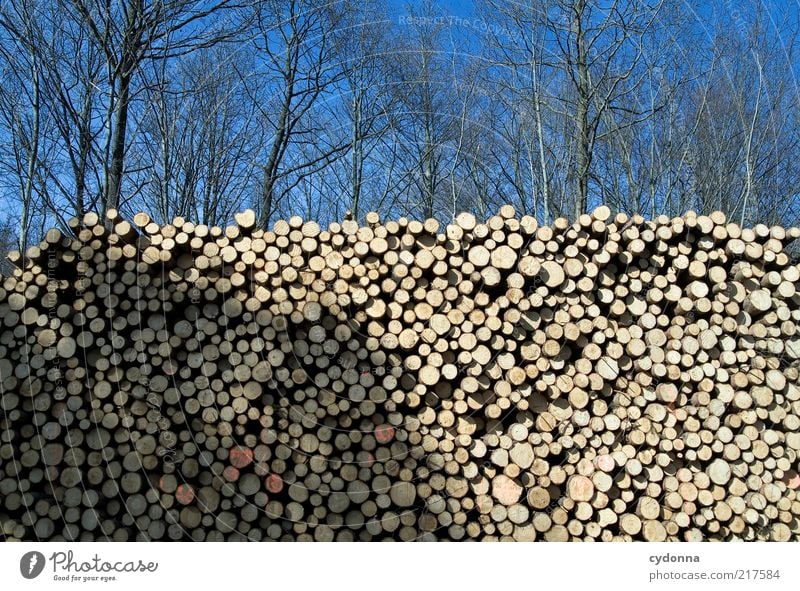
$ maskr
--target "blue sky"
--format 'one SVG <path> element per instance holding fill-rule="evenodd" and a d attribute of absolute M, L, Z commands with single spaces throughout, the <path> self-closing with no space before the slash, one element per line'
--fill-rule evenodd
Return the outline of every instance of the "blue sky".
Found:
<path fill-rule="evenodd" d="M 472 1 L 456 0 L 440 0 L 436 2 L 437 6 L 445 9 L 448 14 L 459 16 L 471 16 L 474 12 L 474 5 Z M 390 6 L 396 7 L 400 10 L 409 5 L 418 5 L 422 3 L 418 1 L 398 0 L 390 0 L 386 3 Z"/>

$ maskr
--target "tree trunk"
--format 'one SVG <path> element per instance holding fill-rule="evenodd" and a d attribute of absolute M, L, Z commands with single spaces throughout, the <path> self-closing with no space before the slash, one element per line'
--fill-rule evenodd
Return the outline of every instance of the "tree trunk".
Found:
<path fill-rule="evenodd" d="M 75 172 L 76 184 L 75 207 L 75 216 L 81 218 L 84 214 L 86 210 L 85 200 L 86 192 L 86 169 L 89 156 L 91 149 L 91 129 L 92 103 L 89 93 L 87 92 L 81 113 L 79 136 L 79 151 L 77 169 Z"/>
<path fill-rule="evenodd" d="M 259 222 L 260 227 L 267 229 L 272 211 L 274 196 L 274 189 L 275 179 L 270 171 L 270 167 L 264 167 L 264 177 L 262 185 L 262 210 Z"/>
<path fill-rule="evenodd" d="M 40 86 L 39 71 L 33 55 L 34 62 L 32 74 L 33 94 L 33 126 L 28 154 L 27 171 L 27 176 L 24 188 L 21 217 L 21 225 L 19 235 L 19 246 L 21 253 L 26 249 L 28 237 L 28 228 L 30 224 L 30 214 L 35 170 L 38 157 L 40 120 Z"/>
<path fill-rule="evenodd" d="M 590 89 L 585 32 L 582 27 L 583 3 L 576 8 L 573 24 L 573 28 L 576 38 L 577 54 L 578 92 L 576 112 L 577 153 L 576 164 L 577 185 L 576 189 L 574 217 L 575 221 L 587 209 L 589 172 L 591 161 L 591 149 L 589 115 Z"/>
<path fill-rule="evenodd" d="M 546 154 L 544 144 L 544 132 L 541 111 L 541 103 L 540 83 L 538 78 L 536 56 L 532 53 L 531 60 L 532 100 L 536 122 L 537 132 L 538 151 L 542 185 L 542 195 L 543 207 L 542 220 L 544 224 L 548 223 L 549 217 L 549 204 L 550 200 L 549 187 L 549 181 L 546 160 Z M 536 200 L 534 184 L 532 178 L 533 202 L 533 214 L 535 218 L 537 214 Z M 531 38 L 531 47 L 535 47 L 535 39 Z"/>
<path fill-rule="evenodd" d="M 274 192 L 281 160 L 289 139 L 289 119 L 294 93 L 294 77 L 296 66 L 292 58 L 292 48 L 288 45 L 286 53 L 285 67 L 287 72 L 287 85 L 277 127 L 275 132 L 275 136 L 267 163 L 264 167 L 264 177 L 262 185 L 262 210 L 259 221 L 260 227 L 266 229 L 269 223 L 274 202 Z"/>
<path fill-rule="evenodd" d="M 124 157 L 126 145 L 126 135 L 130 94 L 131 77 L 127 70 L 119 78 L 118 98 L 115 125 L 112 142 L 111 165 L 106 197 L 103 207 L 103 215 L 110 209 L 118 209 L 120 196 L 122 179 L 124 171 Z"/>
<path fill-rule="evenodd" d="M 362 97 L 359 91 L 353 100 L 353 125 L 352 148 L 352 193 L 351 210 L 353 219 L 358 220 L 358 214 L 362 183 L 363 171 L 363 144 L 361 126 L 362 104 Z"/>

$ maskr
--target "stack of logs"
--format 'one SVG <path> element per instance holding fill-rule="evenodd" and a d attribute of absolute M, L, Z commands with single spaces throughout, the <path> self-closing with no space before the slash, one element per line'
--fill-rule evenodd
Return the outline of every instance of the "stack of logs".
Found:
<path fill-rule="evenodd" d="M 546 227 L 506 206 L 483 223 L 464 212 L 444 228 L 433 219 L 385 221 L 370 212 L 363 227 L 352 219 L 326 227 L 294 217 L 266 231 L 256 228 L 254 212 L 245 211 L 227 228 L 200 226 L 179 218 L 161 226 L 142 212 L 127 222 L 115 211 L 71 220 L 71 236 L 51 229 L 40 245 L 9 256 L 17 270 L 0 280 L 0 530 L 5 540 L 506 540 L 529 541 L 800 540 L 800 291 L 800 268 L 785 251 L 800 230 L 768 227 L 741 228 L 718 213 L 649 220 L 600 208 L 571 224 L 563 218 Z"/>

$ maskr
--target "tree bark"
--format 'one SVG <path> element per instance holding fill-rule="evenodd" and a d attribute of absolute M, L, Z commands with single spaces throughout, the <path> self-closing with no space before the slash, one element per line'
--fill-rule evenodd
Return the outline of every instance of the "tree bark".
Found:
<path fill-rule="evenodd" d="M 577 140 L 576 175 L 577 182 L 575 200 L 574 219 L 577 220 L 580 215 L 586 211 L 588 198 L 588 185 L 591 160 L 591 143 L 589 113 L 589 107 L 591 98 L 586 41 L 586 37 L 582 20 L 586 2 L 579 2 L 574 9 L 573 29 L 576 39 L 577 58 L 576 63 L 578 77 L 577 82 L 576 127 Z"/>
<path fill-rule="evenodd" d="M 105 199 L 103 206 L 103 216 L 109 209 L 119 209 L 122 179 L 124 172 L 124 160 L 126 145 L 126 137 L 130 98 L 131 74 L 125 71 L 119 77 L 115 125 L 112 139 L 110 172 Z"/>
<path fill-rule="evenodd" d="M 38 160 L 40 122 L 41 115 L 40 84 L 39 71 L 35 55 L 30 55 L 33 62 L 32 71 L 33 97 L 33 126 L 28 154 L 26 176 L 21 215 L 21 225 L 19 235 L 19 250 L 23 252 L 27 245 L 33 192 L 33 187 L 36 164 Z"/>

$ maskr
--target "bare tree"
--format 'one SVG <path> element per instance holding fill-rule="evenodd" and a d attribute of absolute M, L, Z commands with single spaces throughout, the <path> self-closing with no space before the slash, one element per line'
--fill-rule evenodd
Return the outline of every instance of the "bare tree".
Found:
<path fill-rule="evenodd" d="M 710 4 L 705 31 L 686 23 L 679 0 L 528 0 L 521 2 L 479 0 L 477 14 L 485 19 L 484 36 L 476 35 L 476 20 L 447 15 L 435 0 L 418 0 L 402 18 L 378 1 L 272 0 L 257 2 L 166 0 L 9 0 L 0 5 L 0 195 L 19 223 L 18 246 L 25 247 L 39 228 L 56 223 L 67 229 L 67 217 L 112 208 L 144 208 L 163 220 L 179 215 L 212 224 L 224 224 L 236 209 L 254 205 L 264 228 L 276 214 L 335 219 L 348 210 L 357 218 L 372 208 L 388 215 L 422 215 L 448 220 L 465 208 L 484 215 L 506 200 L 546 224 L 557 216 L 575 217 L 601 200 L 619 211 L 675 215 L 691 208 L 701 211 L 721 209 L 739 223 L 800 223 L 795 197 L 800 191 L 800 103 L 795 83 L 798 41 L 796 11 L 758 7 L 736 14 L 721 0 Z"/>
<path fill-rule="evenodd" d="M 257 4 L 255 9 L 252 66 L 248 72 L 239 67 L 239 73 L 251 100 L 258 111 L 266 140 L 261 165 L 261 185 L 257 201 L 260 209 L 260 224 L 265 226 L 283 200 L 302 179 L 324 168 L 346 151 L 347 144 L 326 135 L 323 123 L 315 118 L 314 108 L 320 99 L 342 76 L 342 70 L 336 59 L 331 33 L 338 25 L 341 15 L 339 5 L 315 0 L 271 0 Z"/>
<path fill-rule="evenodd" d="M 403 152 L 404 172 L 415 191 L 410 195 L 409 209 L 417 209 L 422 216 L 433 217 L 437 211 L 448 170 L 448 160 L 452 153 L 452 141 L 457 139 L 457 107 L 449 61 L 444 46 L 445 21 L 438 18 L 438 11 L 431 1 L 425 1 L 418 11 L 410 11 L 405 26 L 399 32 L 403 35 L 398 64 L 399 83 L 395 86 L 401 111 L 397 130 L 401 136 L 401 148 Z"/>
<path fill-rule="evenodd" d="M 544 221 L 549 219 L 554 197 L 554 186 L 564 161 L 555 157 L 557 136 L 548 109 L 553 107 L 555 99 L 550 93 L 560 72 L 545 61 L 549 56 L 546 2 L 510 3 L 497 0 L 485 0 L 479 4 L 482 17 L 497 26 L 487 28 L 485 43 L 485 54 L 487 62 L 486 85 L 495 90 L 496 125 L 492 126 L 502 142 L 493 152 L 498 171 L 510 193 L 514 195 L 521 210 L 531 213 Z"/>
<path fill-rule="evenodd" d="M 537 0 L 521 5 L 484 0 L 482 5 L 486 14 L 498 22 L 501 33 L 492 37 L 492 62 L 501 69 L 497 77 L 500 87 L 509 92 L 509 109 L 519 121 L 519 137 L 535 138 L 535 143 L 526 150 L 539 177 L 538 186 L 547 208 L 552 203 L 561 214 L 564 205 L 571 201 L 570 214 L 575 218 L 587 209 L 590 192 L 595 145 L 604 132 L 609 112 L 628 112 L 631 116 L 625 125 L 633 125 L 652 116 L 652 109 L 635 109 L 632 97 L 641 85 L 647 69 L 642 67 L 646 38 L 654 34 L 654 27 L 665 1 L 651 2 L 640 1 L 600 3 L 588 0 Z M 509 178 L 523 179 L 522 166 L 518 163 Z M 562 185 L 560 199 L 555 198 L 553 183 Z M 572 199 L 567 199 L 566 190 L 572 191 Z M 553 178 L 560 173 L 565 179 Z"/>
<path fill-rule="evenodd" d="M 18 223 L 14 216 L 7 215 L 0 219 L 0 277 L 3 275 L 10 275 L 14 267 L 6 257 L 13 250 L 19 247 L 19 240 L 16 230 Z"/>
<path fill-rule="evenodd" d="M 694 135 L 689 158 L 694 173 L 697 207 L 704 210 L 721 209 L 739 223 L 796 223 L 798 212 L 792 209 L 793 201 L 789 196 L 796 195 L 800 189 L 800 133 L 797 128 L 798 96 L 794 81 L 786 77 L 787 68 L 796 61 L 797 25 L 781 27 L 786 36 L 778 40 L 763 26 L 772 16 L 757 13 L 747 29 L 722 30 L 714 39 L 714 51 L 720 60 L 710 84 L 712 88 L 703 102 L 695 101 L 692 107 L 698 119 L 698 129 Z"/>
<path fill-rule="evenodd" d="M 38 142 L 32 145 L 28 169 L 35 170 L 35 176 L 28 175 L 40 199 L 42 215 L 54 216 L 55 221 L 65 225 L 65 216 L 79 215 L 97 205 L 100 194 L 100 176 L 96 173 L 101 160 L 98 139 L 102 133 L 100 111 L 102 99 L 102 56 L 90 42 L 81 24 L 65 12 L 59 0 L 15 0 L 0 7 L 0 20 L 11 41 L 0 52 L 7 73 L 20 72 L 24 61 L 27 75 L 18 79 L 14 92 L 6 94 L 7 103 L 2 115 L 13 118 L 18 113 L 34 111 L 38 114 L 28 120 L 38 128 Z M 24 97 L 24 103 L 12 108 L 12 104 Z M 28 48 L 25 52 L 17 50 L 23 46 Z M 14 131 L 9 129 L 9 135 L 14 138 Z"/>
<path fill-rule="evenodd" d="M 11 41 L 8 46 L 0 44 L 0 55 L 6 65 L 3 88 L 0 92 L 0 110 L 11 139 L 11 145 L 6 162 L 18 182 L 20 210 L 20 229 L 18 233 L 18 247 L 23 252 L 28 243 L 28 231 L 34 206 L 34 190 L 40 155 L 40 142 L 42 133 L 42 67 L 39 47 L 43 45 L 44 34 L 38 24 L 32 3 L 8 4 L 0 9 L 0 29 L 8 35 Z"/>
<path fill-rule="evenodd" d="M 349 128 L 349 157 L 340 159 L 337 163 L 345 168 L 346 183 L 342 186 L 349 194 L 349 208 L 354 218 L 359 218 L 365 198 L 370 200 L 379 196 L 379 192 L 370 181 L 375 179 L 366 178 L 371 157 L 382 145 L 393 124 L 394 113 L 398 100 L 393 88 L 394 72 L 390 60 L 394 57 L 389 20 L 378 1 L 358 2 L 347 0 L 342 4 L 342 17 L 333 33 L 336 54 L 343 70 L 343 80 L 338 84 L 341 100 L 331 102 L 333 120 L 341 120 L 340 126 Z M 365 186 L 372 190 L 365 195 Z"/>
<path fill-rule="evenodd" d="M 129 117 L 132 102 L 137 92 L 135 80 L 143 64 L 151 60 L 162 60 L 184 55 L 199 47 L 210 46 L 229 35 L 228 31 L 219 27 L 203 27 L 203 22 L 211 16 L 233 6 L 231 0 L 217 0 L 207 3 L 198 3 L 192 0 L 125 0 L 116 4 L 97 0 L 70 0 L 70 5 L 105 58 L 108 93 L 106 126 L 107 136 L 104 151 L 107 157 L 104 172 L 103 211 L 119 207 L 125 163 Z"/>
<path fill-rule="evenodd" d="M 201 50 L 169 69 L 162 61 L 147 78 L 147 97 L 151 107 L 143 115 L 141 136 L 137 144 L 139 157 L 134 164 L 147 172 L 147 183 L 142 195 L 144 205 L 165 220 L 175 216 L 187 216 L 211 225 L 223 223 L 237 210 L 247 206 L 256 159 L 251 156 L 257 145 L 254 105 L 248 99 L 238 77 L 230 64 L 237 56 L 217 47 Z"/>

